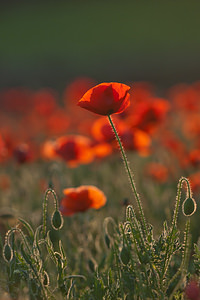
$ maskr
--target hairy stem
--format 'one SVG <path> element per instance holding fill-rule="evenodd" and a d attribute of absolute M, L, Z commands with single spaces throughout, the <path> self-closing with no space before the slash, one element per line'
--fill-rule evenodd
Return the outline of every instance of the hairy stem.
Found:
<path fill-rule="evenodd" d="M 147 226 L 143 210 L 141 201 L 138 193 L 137 192 L 136 187 L 131 170 L 130 169 L 126 155 L 121 141 L 114 124 L 112 119 L 110 115 L 108 115 L 108 118 L 111 126 L 115 135 L 117 142 L 118 142 L 124 163 L 131 185 L 139 210 L 140 216 L 142 220 L 142 224 L 146 234 L 147 236 L 148 229 L 147 231 Z"/>

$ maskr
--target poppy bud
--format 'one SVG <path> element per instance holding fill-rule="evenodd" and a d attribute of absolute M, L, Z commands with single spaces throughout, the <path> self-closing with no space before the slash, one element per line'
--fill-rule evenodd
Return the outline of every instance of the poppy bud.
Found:
<path fill-rule="evenodd" d="M 49 284 L 49 277 L 47 272 L 45 271 L 43 275 L 43 282 L 44 286 L 48 286 Z"/>
<path fill-rule="evenodd" d="M 130 259 L 130 252 L 128 248 L 124 246 L 123 247 L 121 251 L 120 256 L 121 260 L 124 265 L 127 265 Z"/>
<path fill-rule="evenodd" d="M 3 256 L 5 260 L 5 261 L 10 262 L 12 260 L 13 256 L 13 251 L 11 247 L 7 242 L 4 246 L 3 251 Z"/>
<path fill-rule="evenodd" d="M 58 230 L 62 228 L 63 224 L 63 219 L 61 214 L 59 210 L 55 210 L 53 214 L 51 222 L 52 226 L 55 230 Z"/>
<path fill-rule="evenodd" d="M 194 214 L 196 210 L 196 205 L 197 207 L 195 200 L 193 198 L 189 197 L 190 198 L 186 198 L 183 203 L 182 206 L 182 211 L 185 216 L 190 216 Z"/>

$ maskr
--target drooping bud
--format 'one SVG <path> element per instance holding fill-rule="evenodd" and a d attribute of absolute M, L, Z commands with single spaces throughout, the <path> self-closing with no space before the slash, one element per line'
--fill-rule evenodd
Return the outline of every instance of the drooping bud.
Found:
<path fill-rule="evenodd" d="M 13 256 L 13 251 L 11 247 L 8 243 L 6 243 L 3 248 L 3 256 L 5 260 L 5 261 L 10 262 L 12 260 Z"/>
<path fill-rule="evenodd" d="M 63 218 L 59 210 L 55 210 L 52 216 L 51 222 L 52 226 L 55 230 L 58 230 L 62 228 L 63 224 Z"/>
<path fill-rule="evenodd" d="M 44 270 L 43 278 L 43 282 L 44 286 L 48 286 L 49 284 L 49 276 L 47 272 L 45 271 Z"/>
<path fill-rule="evenodd" d="M 193 198 L 189 197 L 185 199 L 182 205 L 182 211 L 184 215 L 188 217 L 188 216 L 192 216 L 195 213 L 197 205 L 196 204 L 195 200 Z"/>

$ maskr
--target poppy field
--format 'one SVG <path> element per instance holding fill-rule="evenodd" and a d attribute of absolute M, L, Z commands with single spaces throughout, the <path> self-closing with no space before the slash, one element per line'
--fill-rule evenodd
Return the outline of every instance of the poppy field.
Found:
<path fill-rule="evenodd" d="M 149 82 L 107 82 L 99 83 L 87 77 L 74 80 L 60 93 L 52 89 L 8 88 L 0 91 L 0 223 L 0 299 L 89 299 L 93 300 L 138 299 L 200 299 L 200 229 L 199 225 L 200 163 L 200 82 L 177 84 L 165 90 L 161 90 Z"/>

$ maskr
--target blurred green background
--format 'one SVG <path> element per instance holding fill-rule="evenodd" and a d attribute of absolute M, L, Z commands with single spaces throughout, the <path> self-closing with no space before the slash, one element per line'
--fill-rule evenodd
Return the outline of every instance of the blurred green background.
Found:
<path fill-rule="evenodd" d="M 85 76 L 93 78 L 99 82 L 106 81 L 150 81 L 161 87 L 166 87 L 179 82 L 192 82 L 200 79 L 200 1 L 187 0 L 177 1 L 155 1 L 151 0 L 145 1 L 94 1 L 84 0 L 62 1 L 1 1 L 0 18 L 0 88 L 15 86 L 26 86 L 31 88 L 50 87 L 61 90 L 75 78 Z"/>

